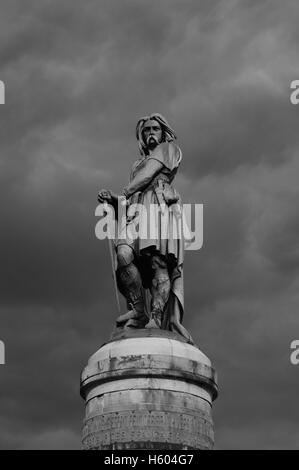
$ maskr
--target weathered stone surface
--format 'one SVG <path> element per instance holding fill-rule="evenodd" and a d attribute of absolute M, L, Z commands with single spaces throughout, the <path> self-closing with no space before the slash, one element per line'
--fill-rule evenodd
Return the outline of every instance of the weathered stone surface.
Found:
<path fill-rule="evenodd" d="M 112 341 L 104 345 L 90 358 L 81 378 L 81 394 L 86 402 L 86 411 L 82 439 L 83 449 L 209 449 L 213 447 L 214 438 L 211 411 L 211 405 L 217 394 L 217 382 L 215 373 L 208 358 L 196 347 L 177 339 L 177 335 L 168 332 L 166 338 L 159 332 L 147 332 L 142 338 L 140 329 L 138 337 L 128 337 Z"/>

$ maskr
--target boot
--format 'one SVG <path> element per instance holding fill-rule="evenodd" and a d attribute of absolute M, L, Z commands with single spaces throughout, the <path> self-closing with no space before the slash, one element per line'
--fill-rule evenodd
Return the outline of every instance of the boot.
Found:
<path fill-rule="evenodd" d="M 162 324 L 163 314 L 162 310 L 157 308 L 154 308 L 151 313 L 151 318 L 147 324 L 145 326 L 146 329 L 154 328 L 155 329 L 161 329 Z"/>
<path fill-rule="evenodd" d="M 124 325 L 124 328 L 144 328 L 145 324 L 147 323 L 148 319 L 144 312 L 144 304 L 141 292 L 139 296 L 134 295 L 134 293 L 130 293 L 130 298 L 129 307 L 131 307 L 131 312 L 133 312 L 133 314 Z"/>
<path fill-rule="evenodd" d="M 117 326 L 127 328 L 143 328 L 148 319 L 144 312 L 144 304 L 142 292 L 142 287 L 140 274 L 136 266 L 132 263 L 117 270 L 117 281 L 119 290 L 123 294 L 127 301 L 127 304 L 130 310 L 124 314 L 120 315 L 116 320 Z"/>

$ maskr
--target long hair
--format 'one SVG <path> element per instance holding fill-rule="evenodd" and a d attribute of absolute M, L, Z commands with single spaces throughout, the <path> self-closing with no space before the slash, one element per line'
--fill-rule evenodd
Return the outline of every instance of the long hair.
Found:
<path fill-rule="evenodd" d="M 169 142 L 177 138 L 174 131 L 170 126 L 165 118 L 161 114 L 157 113 L 153 113 L 149 116 L 145 116 L 139 119 L 137 123 L 136 130 L 136 137 L 138 141 L 139 150 L 141 155 L 147 155 L 148 151 L 147 150 L 147 146 L 143 138 L 143 127 L 146 121 L 150 120 L 154 120 L 158 122 L 161 127 L 162 131 L 162 142 L 168 141 Z"/>

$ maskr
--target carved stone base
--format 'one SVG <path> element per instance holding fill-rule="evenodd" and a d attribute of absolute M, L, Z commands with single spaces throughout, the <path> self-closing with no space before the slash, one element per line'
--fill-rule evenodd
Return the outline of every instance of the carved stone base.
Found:
<path fill-rule="evenodd" d="M 127 332 L 121 335 L 121 339 L 114 340 L 104 345 L 90 358 L 81 378 L 81 394 L 87 403 L 82 438 L 83 449 L 119 450 L 124 449 L 212 449 L 214 440 L 211 405 L 217 394 L 216 375 L 209 360 L 198 348 L 180 340 L 178 335 L 158 330 L 138 330 L 138 332 Z"/>

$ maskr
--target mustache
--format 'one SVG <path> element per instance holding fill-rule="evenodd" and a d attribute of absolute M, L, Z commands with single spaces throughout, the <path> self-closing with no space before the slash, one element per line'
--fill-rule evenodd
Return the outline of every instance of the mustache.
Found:
<path fill-rule="evenodd" d="M 156 143 L 159 143 L 158 138 L 154 135 L 149 135 L 146 140 L 147 145 L 150 141 L 150 139 L 154 139 Z"/>

